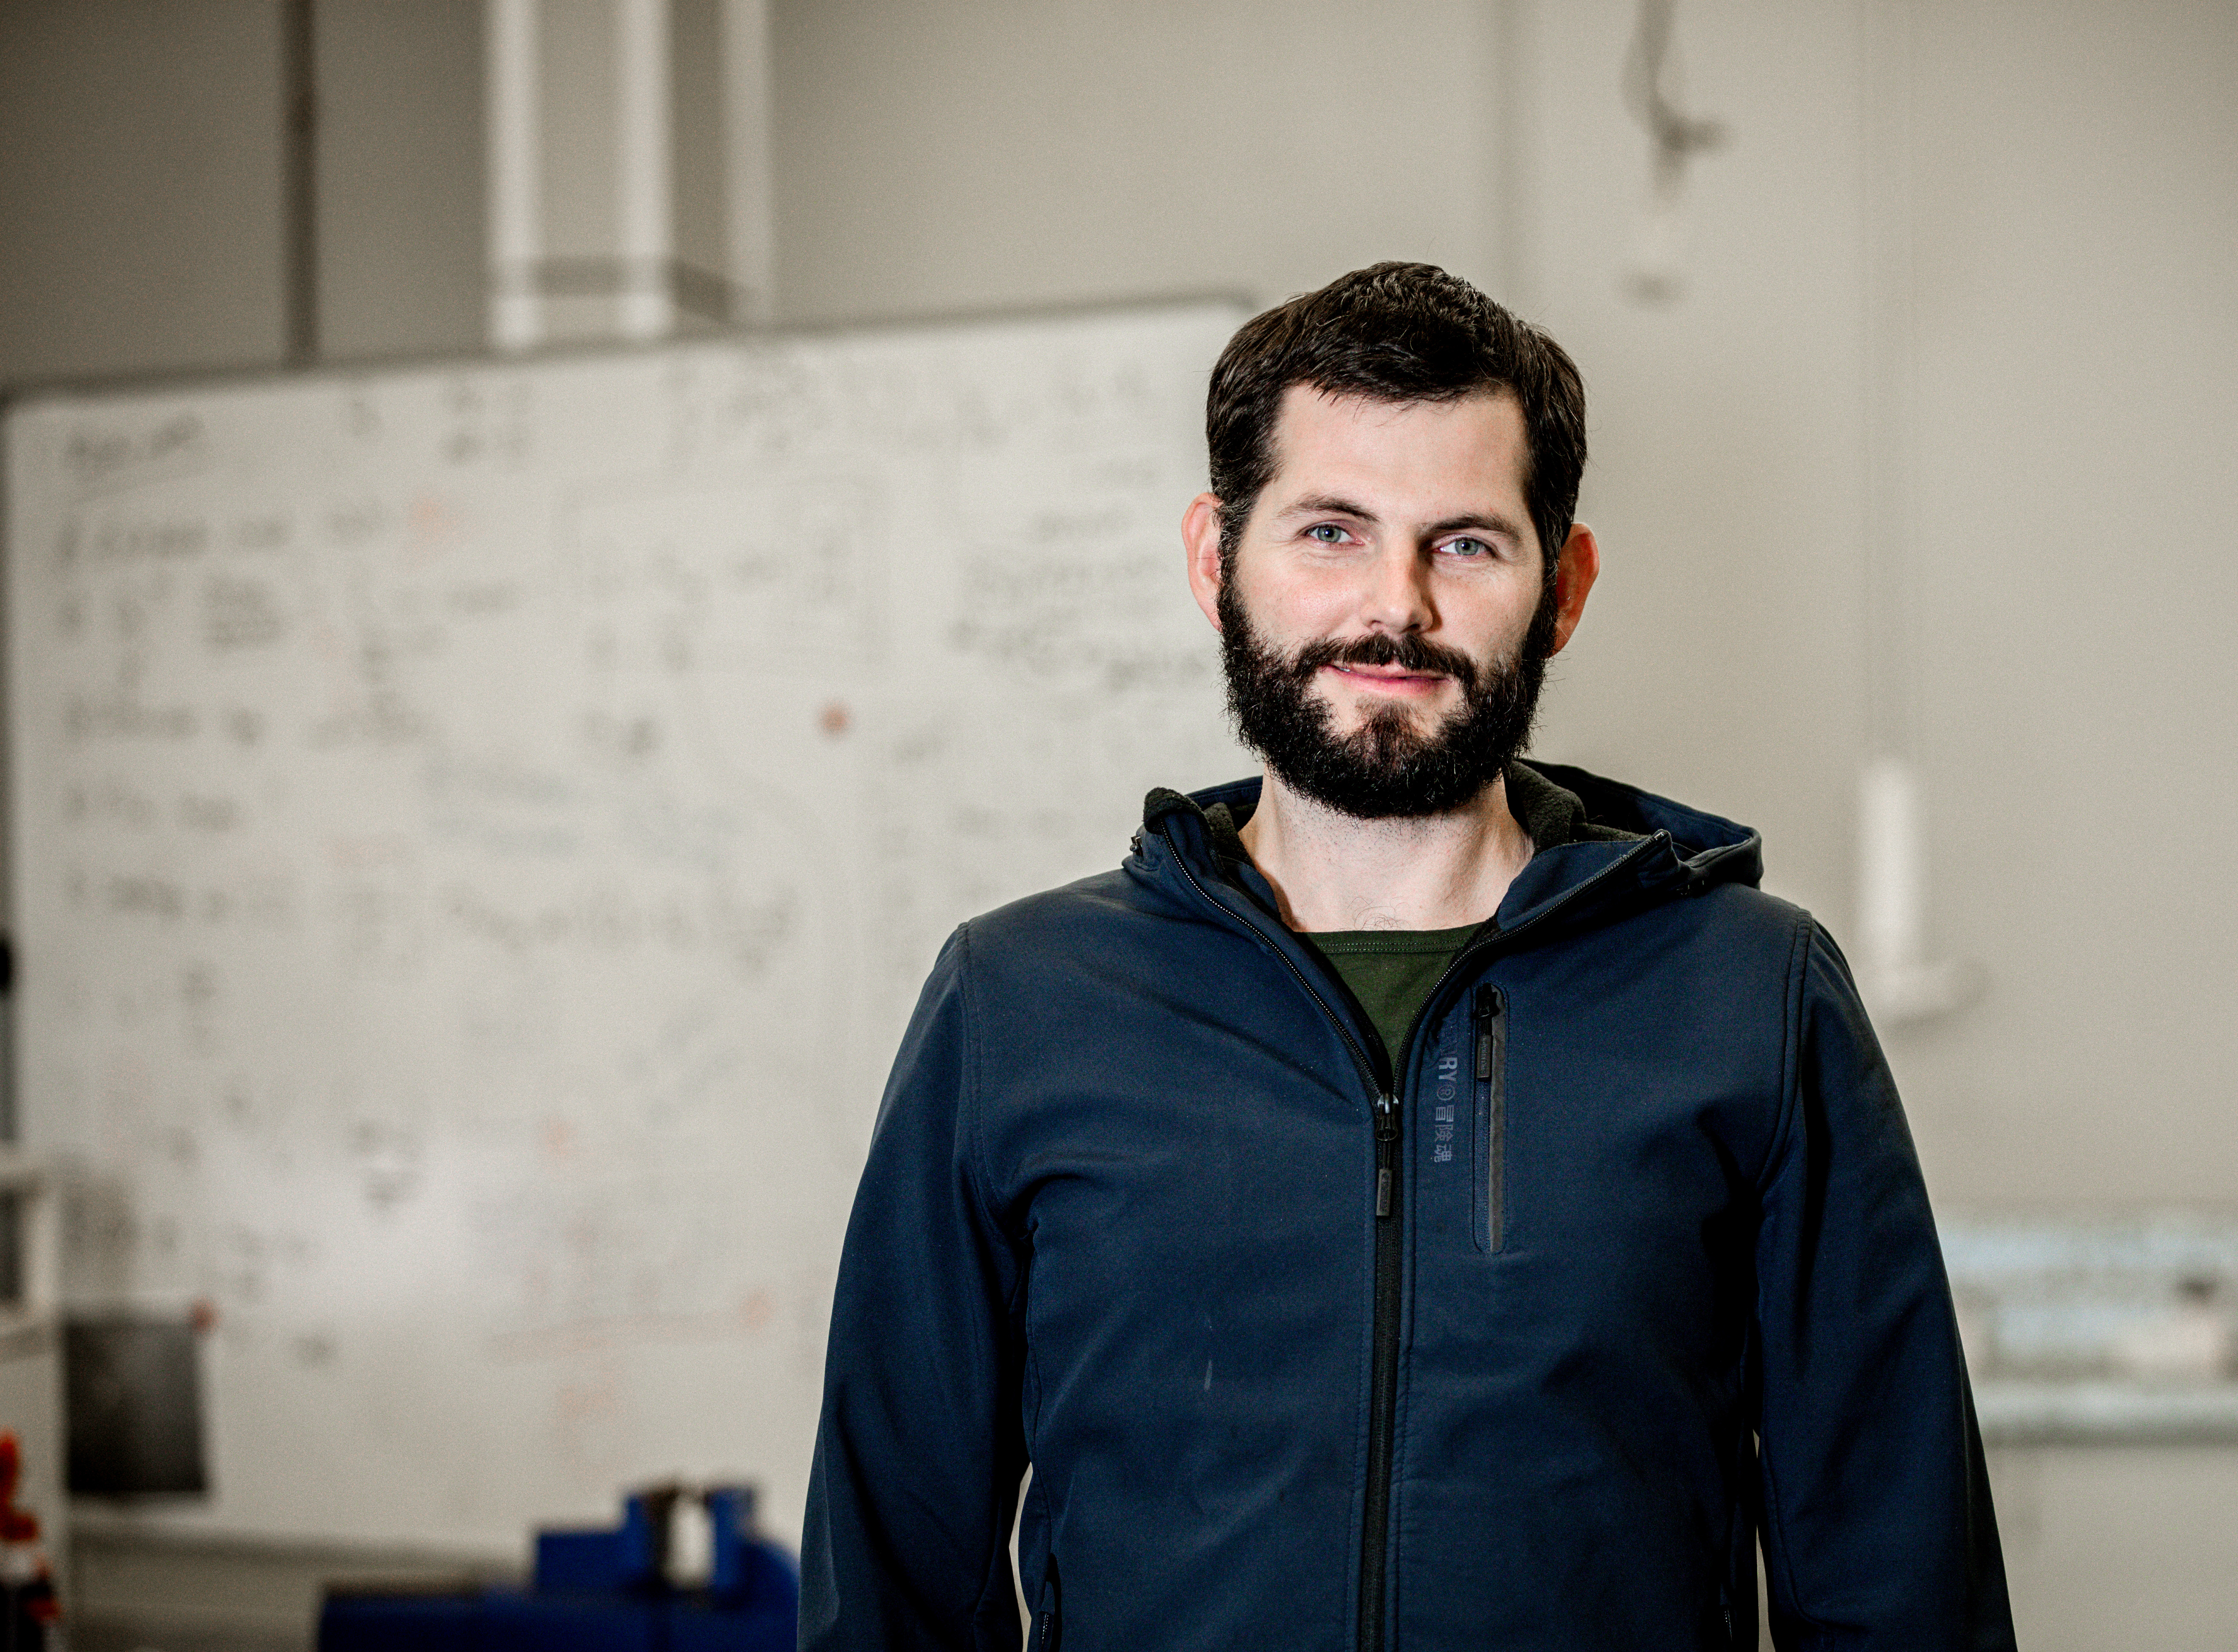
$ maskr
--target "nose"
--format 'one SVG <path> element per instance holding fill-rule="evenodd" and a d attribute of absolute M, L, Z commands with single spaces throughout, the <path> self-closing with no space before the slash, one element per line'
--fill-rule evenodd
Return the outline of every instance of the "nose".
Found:
<path fill-rule="evenodd" d="M 1362 594 L 1361 618 L 1369 629 L 1401 635 L 1434 627 L 1435 615 L 1429 588 L 1427 558 L 1416 555 L 1413 546 L 1401 543 L 1387 543 L 1369 561 L 1365 572 L 1366 585 Z"/>

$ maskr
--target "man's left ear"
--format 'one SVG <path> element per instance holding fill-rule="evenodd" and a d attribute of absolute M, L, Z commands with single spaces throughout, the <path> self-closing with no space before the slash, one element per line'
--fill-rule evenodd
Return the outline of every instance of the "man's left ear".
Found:
<path fill-rule="evenodd" d="M 1595 536 L 1588 526 L 1580 523 L 1573 525 L 1558 559 L 1556 572 L 1556 619 L 1551 652 L 1559 652 L 1568 643 L 1582 616 L 1586 598 L 1599 572 L 1599 553 Z"/>

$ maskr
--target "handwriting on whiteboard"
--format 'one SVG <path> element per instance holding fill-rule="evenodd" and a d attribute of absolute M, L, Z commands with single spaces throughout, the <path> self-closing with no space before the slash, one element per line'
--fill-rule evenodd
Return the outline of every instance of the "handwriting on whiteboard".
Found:
<path fill-rule="evenodd" d="M 1205 372 L 1235 317 L 1206 308 L 318 377 L 20 406 L 7 424 L 13 738 L 27 1113 L 73 1178 L 66 1283 L 81 1300 L 215 1302 L 218 1523 L 510 1543 L 526 1521 L 606 1504 L 617 1473 L 747 1470 L 764 1482 L 779 1529 L 798 1516 L 832 1265 L 888 1061 L 933 952 L 970 913 L 1117 862 L 1151 784 L 1205 784 L 1242 770 L 1222 721 L 1215 642 L 1185 592 L 1176 523 L 1204 478 L 1197 429 Z M 349 1419 L 291 1443 L 272 1419 Z"/>

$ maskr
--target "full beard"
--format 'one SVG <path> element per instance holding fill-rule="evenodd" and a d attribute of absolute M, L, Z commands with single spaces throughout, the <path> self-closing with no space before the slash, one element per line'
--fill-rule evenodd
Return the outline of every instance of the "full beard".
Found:
<path fill-rule="evenodd" d="M 1417 818 L 1453 812 L 1471 803 L 1528 744 L 1552 644 L 1556 614 L 1555 591 L 1550 579 L 1521 644 L 1510 657 L 1481 662 L 1411 633 L 1400 638 L 1379 633 L 1342 643 L 1323 638 L 1285 657 L 1265 642 L 1249 624 L 1232 577 L 1222 583 L 1217 601 L 1229 708 L 1242 739 L 1289 788 L 1343 814 L 1363 819 Z M 1325 665 L 1381 665 L 1448 676 L 1462 691 L 1462 704 L 1427 730 L 1417 729 L 1414 711 L 1397 704 L 1372 710 L 1348 735 L 1334 732 L 1330 706 L 1311 689 Z"/>

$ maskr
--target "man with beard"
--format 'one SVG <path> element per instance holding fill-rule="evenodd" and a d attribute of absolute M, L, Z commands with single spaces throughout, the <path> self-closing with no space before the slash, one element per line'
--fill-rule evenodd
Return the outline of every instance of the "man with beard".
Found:
<path fill-rule="evenodd" d="M 1758 839 L 1745 828 L 1579 770 L 1520 762 L 1545 664 L 1577 626 L 1599 565 L 1592 534 L 1572 519 L 1585 453 L 1583 388 L 1560 347 L 1462 282 L 1424 265 L 1378 265 L 1261 314 L 1238 331 L 1215 370 L 1207 408 L 1211 486 L 1183 519 L 1189 583 L 1221 635 L 1233 712 L 1265 774 L 1190 797 L 1160 790 L 1122 868 L 966 923 L 937 961 L 890 1081 L 842 1259 L 804 1547 L 802 1645 L 813 1649 L 1016 1647 L 1010 1523 L 1036 1649 L 1733 1649 L 1754 1647 L 1758 1539 L 1780 1647 L 1984 1649 L 2012 1645 L 1996 1538 L 1947 1286 L 1903 1113 L 1839 953 L 1810 915 L 1758 891 Z"/>

